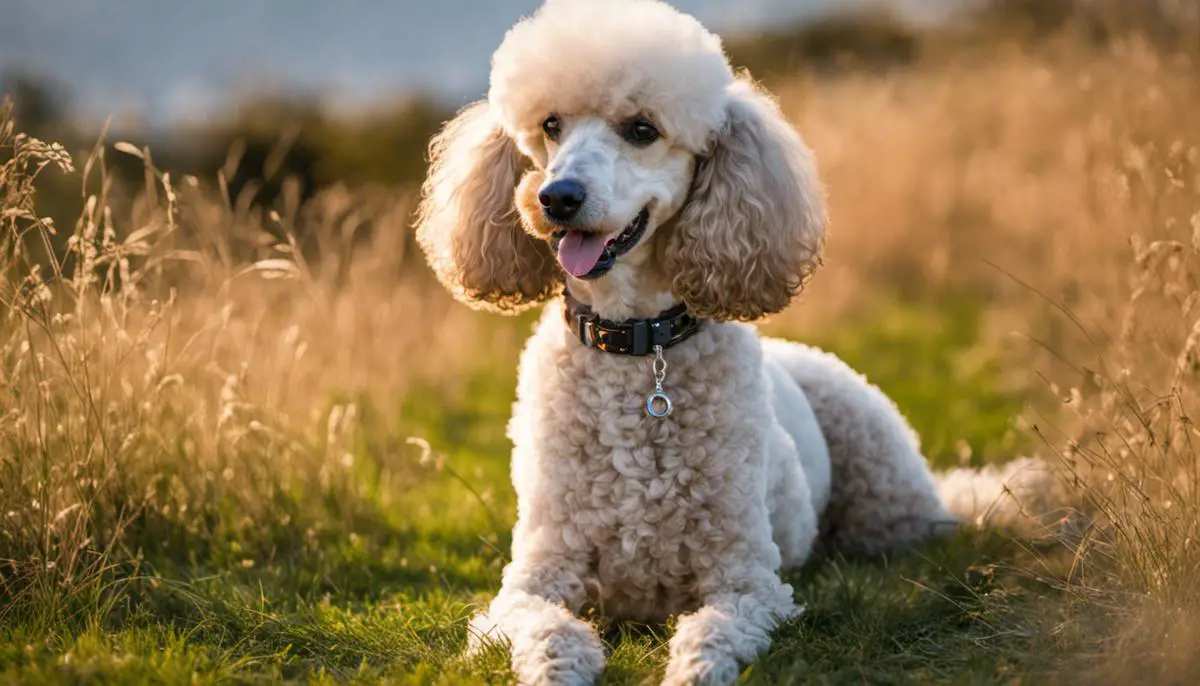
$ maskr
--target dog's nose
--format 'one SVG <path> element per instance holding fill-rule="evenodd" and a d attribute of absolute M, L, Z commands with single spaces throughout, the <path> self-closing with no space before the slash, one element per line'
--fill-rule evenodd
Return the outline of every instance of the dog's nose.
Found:
<path fill-rule="evenodd" d="M 569 179 L 561 179 L 552 182 L 541 189 L 538 194 L 539 201 L 543 209 L 551 218 L 562 221 L 566 221 L 572 218 L 579 210 L 586 198 L 586 191 L 579 183 Z"/>

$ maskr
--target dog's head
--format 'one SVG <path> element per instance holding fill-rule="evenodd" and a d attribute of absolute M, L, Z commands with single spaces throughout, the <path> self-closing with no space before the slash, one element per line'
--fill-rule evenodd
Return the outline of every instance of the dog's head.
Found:
<path fill-rule="evenodd" d="M 550 0 L 532 17 L 515 25 L 495 54 L 488 99 L 464 109 L 435 139 L 418 222 L 418 237 L 440 279 L 461 301 L 499 311 L 515 312 L 559 292 L 565 279 L 600 280 L 621 269 L 658 269 L 696 316 L 748 321 L 785 308 L 819 260 L 825 225 L 824 205 L 811 153 L 768 95 L 731 69 L 718 39 L 695 20 L 656 0 Z M 613 241 L 639 259 L 613 258 Z"/>

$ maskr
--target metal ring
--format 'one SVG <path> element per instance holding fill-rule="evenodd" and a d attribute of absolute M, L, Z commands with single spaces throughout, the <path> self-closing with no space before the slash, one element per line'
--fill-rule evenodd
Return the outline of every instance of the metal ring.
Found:
<path fill-rule="evenodd" d="M 673 408 L 673 404 L 670 398 L 664 392 L 656 391 L 648 396 L 646 402 L 646 408 L 648 413 L 652 416 L 658 418 L 664 418 L 671 414 Z M 655 401 L 661 400 L 665 409 L 660 412 L 655 407 Z"/>

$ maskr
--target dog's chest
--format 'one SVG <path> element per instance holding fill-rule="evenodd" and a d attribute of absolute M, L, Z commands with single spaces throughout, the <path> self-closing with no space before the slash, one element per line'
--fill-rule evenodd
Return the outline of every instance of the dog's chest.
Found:
<path fill-rule="evenodd" d="M 593 379 L 575 377 L 575 384 L 564 384 L 557 398 L 558 433 L 568 439 L 566 450 L 547 466 L 556 473 L 552 481 L 561 487 L 558 516 L 569 545 L 591 550 L 597 584 L 595 601 L 608 613 L 642 618 L 652 607 L 655 613 L 680 611 L 693 603 L 696 576 L 710 566 L 726 544 L 725 532 L 735 530 L 729 504 L 740 499 L 729 497 L 729 490 L 738 487 L 738 470 L 745 470 L 750 442 L 731 433 L 726 390 L 710 382 L 708 374 L 678 368 L 675 381 L 665 386 L 676 407 L 667 418 L 650 417 L 645 410 L 645 397 L 654 387 L 650 372 L 628 364 L 605 369 Z"/>
<path fill-rule="evenodd" d="M 577 477 L 563 491 L 564 512 L 571 522 L 563 532 L 574 532 L 584 540 L 577 542 L 592 551 L 593 569 L 598 583 L 595 595 L 608 613 L 627 615 L 649 607 L 659 608 L 689 603 L 697 565 L 704 562 L 696 557 L 712 549 L 711 533 L 717 530 L 720 513 L 711 505 L 719 500 L 725 481 L 724 475 L 701 472 L 689 461 L 685 449 L 675 438 L 676 430 L 671 430 L 672 437 L 664 440 L 647 431 L 632 428 L 628 435 L 630 445 L 598 445 L 596 450 L 580 451 L 568 463 Z"/>

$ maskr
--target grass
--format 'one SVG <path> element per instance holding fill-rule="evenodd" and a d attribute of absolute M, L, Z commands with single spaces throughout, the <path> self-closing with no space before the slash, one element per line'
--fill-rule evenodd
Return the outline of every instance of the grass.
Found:
<path fill-rule="evenodd" d="M 139 572 L 109 616 L 65 623 L 48 618 L 3 630 L 0 664 L 14 683 L 231 681 L 282 680 L 315 683 L 456 683 L 507 677 L 505 657 L 496 653 L 466 664 L 459 660 L 468 615 L 498 587 L 516 504 L 507 480 L 507 441 L 503 432 L 513 398 L 515 359 L 509 349 L 504 360 L 468 373 L 458 389 L 429 384 L 412 388 L 393 416 L 363 405 L 359 429 L 351 442 L 352 483 L 365 505 L 348 520 L 335 499 L 321 503 L 313 515 L 333 527 L 297 549 L 287 539 L 302 533 L 255 530 L 224 534 L 204 552 L 140 543 Z M 1021 661 L 1031 639 L 1028 635 L 985 643 L 1007 620 L 989 602 L 996 574 L 975 571 L 1010 560 L 1021 551 L 997 535 L 967 535 L 917 556 L 878 561 L 830 560 L 792 579 L 809 610 L 805 617 L 782 631 L 775 651 L 749 671 L 749 678 L 772 683 L 798 673 L 815 681 L 878 680 L 903 672 L 912 683 L 946 679 L 988 682 Z M 889 315 L 839 332 L 827 345 L 850 358 L 876 341 L 886 343 L 866 371 L 900 396 L 963 395 L 963 402 L 978 409 L 967 423 L 931 403 L 911 402 L 911 420 L 931 435 L 960 437 L 986 445 L 1000 445 L 1020 404 L 998 387 L 996 376 L 912 375 L 913 366 L 939 368 L 949 356 L 972 355 L 972 305 L 888 311 Z M 613 627 L 607 637 L 615 653 L 605 683 L 639 683 L 663 668 L 667 631 L 660 627 Z M 404 485 L 381 494 L 381 463 L 395 450 L 405 465 Z M 437 453 L 420 466 L 421 446 L 406 443 L 411 436 L 427 441 Z M 914 380 L 940 378 L 938 387 Z M 125 535 L 136 537 L 136 522 Z"/>
<path fill-rule="evenodd" d="M 254 534 L 286 539 L 279 531 L 230 536 L 204 556 L 146 547 L 122 605 L 99 619 L 65 622 L 47 619 L 0 633 L 0 666 L 13 683 L 251 682 L 462 683 L 509 678 L 505 656 L 496 651 L 468 664 L 459 660 L 468 615 L 497 589 L 515 506 L 507 480 L 505 423 L 512 398 L 514 359 L 511 364 L 469 374 L 460 392 L 434 403 L 442 388 L 414 388 L 396 418 L 365 412 L 353 453 L 355 465 L 377 465 L 381 453 L 416 435 L 447 451 L 406 477 L 406 487 L 295 551 L 264 550 Z M 973 532 L 910 556 L 879 560 L 824 560 L 789 578 L 807 607 L 807 615 L 780 631 L 775 649 L 746 673 L 751 683 L 866 681 L 872 683 L 988 683 L 1044 666 L 1047 651 L 1035 645 L 1040 629 L 1019 614 L 1056 592 L 1010 569 L 1029 552 L 1003 535 Z M 977 355 L 977 341 L 962 337 L 972 309 L 919 309 L 840 332 L 845 348 L 832 341 L 826 346 L 851 358 L 868 340 L 889 343 L 865 371 L 899 397 L 958 396 L 977 411 L 967 419 L 929 404 L 911 403 L 910 419 L 928 435 L 961 437 L 952 443 L 1006 444 L 1020 401 L 999 387 L 997 377 L 922 376 L 912 369 L 939 368 L 948 357 Z M 606 636 L 614 652 L 605 683 L 641 683 L 663 668 L 667 631 L 661 627 L 613 627 Z M 353 478 L 362 492 L 378 492 L 378 467 L 364 467 Z M 338 501 L 328 501 L 315 516 L 341 522 Z M 960 451 L 938 454 L 941 462 L 958 462 Z M 409 446 L 407 458 L 416 464 L 420 446 Z"/>
<path fill-rule="evenodd" d="M 946 468 L 961 465 L 979 466 L 1004 461 L 1031 446 L 1027 436 L 1018 430 L 1017 420 L 1035 396 L 1005 376 L 1001 353 L 979 339 L 984 307 L 979 298 L 945 295 L 937 297 L 874 304 L 870 310 L 854 315 L 827 332 L 806 336 L 804 330 L 781 327 L 778 333 L 794 340 L 802 340 L 832 351 L 881 387 L 901 408 L 920 435 L 925 455 L 935 467 Z"/>
<path fill-rule="evenodd" d="M 253 189 L 230 198 L 227 180 L 178 177 L 157 168 L 149 151 L 125 142 L 76 153 L 18 134 L 5 107 L 0 121 L 0 683 L 443 683 L 512 682 L 503 650 L 463 661 L 467 617 L 497 590 L 515 512 L 504 431 L 513 398 L 517 357 L 533 316 L 506 319 L 470 312 L 438 289 L 412 250 L 410 191 L 330 186 L 305 203 L 288 183 L 267 210 L 253 204 Z M 1200 593 L 1197 589 L 1200 466 L 1194 444 L 1200 350 L 1200 144 L 1188 123 L 1199 99 L 1189 54 L 1166 55 L 1131 37 L 1100 48 L 1063 39 L 1034 50 L 989 49 L 891 74 L 796 75 L 776 85 L 785 108 L 819 154 L 835 220 L 826 263 L 798 304 L 763 328 L 833 350 L 885 389 L 909 416 L 935 466 L 986 465 L 1034 452 L 1056 464 L 1090 527 L 1052 538 L 973 530 L 910 554 L 874 559 L 822 558 L 789 577 L 808 612 L 779 630 L 773 648 L 743 674 L 748 683 L 886 683 L 1195 682 Z M 613 652 L 605 683 L 638 684 L 661 673 L 670 626 L 605 625 Z M 49 180 L 81 189 L 83 213 L 55 222 L 38 211 L 38 188 Z M 145 170 L 145 185 L 132 189 L 107 174 L 112 154 L 133 158 Z"/>

